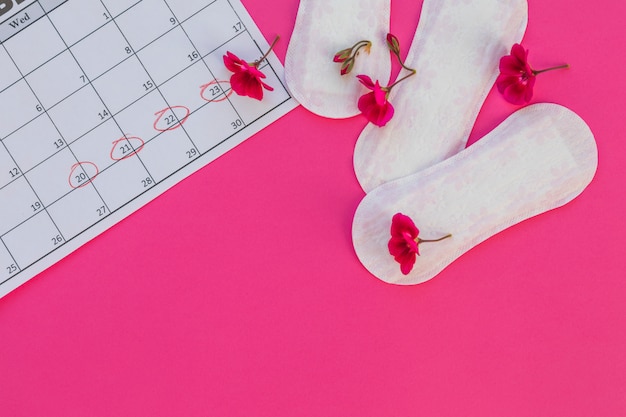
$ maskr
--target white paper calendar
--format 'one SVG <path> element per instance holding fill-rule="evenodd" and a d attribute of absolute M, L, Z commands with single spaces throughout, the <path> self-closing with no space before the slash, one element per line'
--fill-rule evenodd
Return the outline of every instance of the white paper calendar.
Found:
<path fill-rule="evenodd" d="M 273 54 L 262 68 L 274 92 L 266 92 L 262 102 L 233 94 L 228 81 L 231 74 L 224 66 L 222 57 L 228 50 L 249 61 L 260 58 L 269 46 L 239 0 L 0 0 L 0 298 L 185 178 L 297 106 L 284 86 L 282 66 Z"/>

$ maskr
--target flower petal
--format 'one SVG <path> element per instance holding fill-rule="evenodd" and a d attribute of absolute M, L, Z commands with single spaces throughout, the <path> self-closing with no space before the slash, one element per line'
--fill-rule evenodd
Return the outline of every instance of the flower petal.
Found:
<path fill-rule="evenodd" d="M 247 70 L 251 75 L 252 76 L 256 78 L 266 78 L 266 75 L 256 67 L 255 66 L 251 66 L 245 65 L 245 66 Z"/>
<path fill-rule="evenodd" d="M 367 75 L 366 75 L 360 74 L 362 75 L 357 75 L 357 77 L 362 84 L 366 87 L 371 90 L 374 90 L 375 86 L 375 85 L 371 78 Z"/>
<path fill-rule="evenodd" d="M 259 80 L 259 81 L 263 87 L 264 88 L 269 91 L 274 91 L 274 88 L 267 84 Z"/>
<path fill-rule="evenodd" d="M 517 105 L 522 105 L 527 103 L 532 97 L 532 88 L 529 89 L 528 86 L 521 83 L 514 83 L 506 87 L 502 93 L 504 98 L 511 103 Z"/>
<path fill-rule="evenodd" d="M 517 44 L 514 44 L 511 50 L 511 55 L 521 63 L 525 66 L 528 61 L 527 62 L 528 51 L 519 44 L 515 43 Z"/>
<path fill-rule="evenodd" d="M 388 248 L 389 252 L 392 256 L 396 257 L 400 256 L 406 251 L 407 247 L 406 241 L 401 238 L 393 237 L 389 240 L 388 244 Z"/>
<path fill-rule="evenodd" d="M 386 125 L 393 117 L 395 111 L 393 105 L 392 107 L 391 103 L 387 102 L 381 109 L 380 113 L 377 120 L 374 124 L 380 127 L 382 127 Z"/>
<path fill-rule="evenodd" d="M 241 96 L 248 96 L 257 100 L 261 100 L 263 96 L 263 92 L 261 84 L 259 80 L 254 77 L 250 76 L 249 72 L 245 71 L 241 71 L 232 75 L 230 80 L 232 89 L 237 94 Z"/>
<path fill-rule="evenodd" d="M 223 60 L 226 67 L 229 71 L 233 72 L 237 72 L 241 70 L 241 66 L 243 62 L 241 59 L 240 59 L 235 55 L 229 51 L 227 51 L 227 54 L 223 56 Z"/>
<path fill-rule="evenodd" d="M 401 270 L 402 274 L 407 275 L 411 272 L 416 261 L 416 253 L 411 253 L 406 259 L 401 262 Z"/>
<path fill-rule="evenodd" d="M 393 236 L 402 236 L 402 233 L 406 231 L 410 231 L 412 239 L 418 238 L 419 230 L 416 226 L 411 218 L 401 213 L 397 213 L 392 217 L 391 234 Z"/>
<path fill-rule="evenodd" d="M 525 66 L 521 63 L 514 57 L 509 55 L 505 55 L 500 60 L 499 69 L 502 74 L 511 75 L 518 75 L 524 71 Z"/>
<path fill-rule="evenodd" d="M 387 92 L 382 89 L 379 84 L 377 80 L 373 90 L 376 103 L 379 106 L 384 106 L 387 101 Z"/>
<path fill-rule="evenodd" d="M 252 98 L 259 100 L 259 101 L 263 99 L 263 90 L 261 82 L 255 78 L 249 78 L 246 87 L 246 95 Z"/>
<path fill-rule="evenodd" d="M 517 83 L 519 80 L 519 76 L 515 75 L 500 74 L 497 78 L 496 81 L 496 85 L 500 93 L 503 94 L 506 89 L 507 88 L 511 85 Z"/>

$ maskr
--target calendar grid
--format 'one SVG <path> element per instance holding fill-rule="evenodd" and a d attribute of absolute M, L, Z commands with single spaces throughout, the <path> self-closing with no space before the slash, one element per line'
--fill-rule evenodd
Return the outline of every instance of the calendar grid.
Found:
<path fill-rule="evenodd" d="M 66 144 L 65 148 L 71 153 L 78 166 L 84 174 L 88 177 L 90 176 L 88 172 L 86 172 L 84 167 L 80 163 L 80 161 L 75 154 L 67 140 L 63 135 L 56 125 L 53 119 L 49 115 L 48 110 L 44 109 L 58 133 Z M 46 17 L 61 39 L 65 45 L 66 49 L 72 57 L 80 69 L 85 73 L 80 63 L 76 58 L 56 27 L 54 23 L 50 18 L 48 13 L 46 13 Z M 109 206 L 98 190 L 90 180 L 88 185 L 93 188 L 105 207 L 106 211 L 110 213 L 110 209 Z M 97 90 L 93 85 L 90 80 L 87 84 L 91 86 L 96 95 L 100 98 L 100 96 Z M 39 0 L 36 1 L 41 5 Z M 35 92 L 32 93 L 36 96 Z M 58 151 L 61 152 L 62 148 Z M 62 238 L 65 240 L 65 237 Z"/>
<path fill-rule="evenodd" d="M 0 164 L 9 163 L 9 172 L 0 173 L 0 296 L 102 232 L 194 171 L 227 151 L 296 105 L 283 82 L 281 64 L 273 56 L 261 66 L 271 78 L 275 89 L 263 103 L 233 95 L 221 57 L 227 48 L 249 57 L 263 52 L 257 40 L 264 39 L 237 0 L 139 0 L 128 6 L 111 6 L 109 0 L 32 0 L 29 4 L 0 24 L 11 23 L 0 34 L 16 31 L 1 42 L 0 64 L 15 73 L 0 88 L 0 117 L 8 97 L 16 97 L 20 106 L 34 106 L 0 126 Z M 46 43 L 58 46 L 31 58 L 16 49 L 17 35 L 24 32 L 42 33 L 49 27 Z M 117 48 L 127 49 L 104 58 L 95 66 L 84 53 L 105 34 L 119 37 Z M 155 18 L 168 19 L 148 35 L 132 27 L 133 19 L 153 9 Z M 105 87 L 127 75 L 141 84 L 117 97 Z M 90 21 L 74 28 L 67 27 L 67 14 L 82 9 L 92 14 Z M 219 22 L 222 15 L 221 29 L 206 28 L 202 22 L 209 17 Z M 81 113 L 74 103 L 90 98 L 84 107 L 100 113 Z M 58 81 L 49 75 L 56 68 L 66 68 Z M 154 53 L 163 49 L 164 70 L 157 62 Z M 33 147 L 26 143 L 49 140 Z M 27 235 L 32 236 L 32 244 L 24 244 Z M 177 49 L 170 49 L 183 43 L 190 46 Z M 97 13 L 106 22 L 97 24 Z M 12 204 L 7 205 L 3 199 L 12 197 Z M 135 122 L 131 115 L 143 115 Z M 155 119 L 146 119 L 156 110 Z M 194 84 L 197 92 L 190 96 Z"/>
<path fill-rule="evenodd" d="M 36 164 L 29 170 L 21 171 L 23 175 L 33 170 L 53 157 L 59 152 L 60 152 L 65 148 L 61 148 L 44 159 L 40 162 Z M 107 119 L 86 132 L 72 141 L 66 143 L 69 145 L 73 144 L 92 132 L 107 121 Z M 144 97 L 150 93 L 146 93 L 146 94 L 137 99 L 116 113 L 111 115 L 114 116 L 119 114 L 133 105 Z M 152 137 L 146 140 L 145 143 L 148 143 L 153 140 L 164 134 L 166 132 L 159 132 Z M 0 186 L 0 191 L 4 188 L 8 186 L 14 181 L 18 180 L 20 178 L 17 177 L 3 186 Z M 252 124 L 272 111 L 270 110 L 251 122 Z M 271 68 L 274 73 L 275 71 L 269 64 L 265 64 L 259 67 L 263 69 L 267 67 Z M 229 87 L 228 89 L 222 90 L 224 94 L 228 94 L 231 90 Z M 23 128 L 24 126 L 23 126 L 10 133 L 9 136 Z M 223 142 L 221 142 L 211 148 L 206 152 L 209 152 Z M 200 62 L 195 62 L 185 69 L 185 70 L 194 65 L 198 65 Z M 202 108 L 202 107 L 189 113 L 192 115 Z M 223 140 L 225 141 L 229 139 L 237 133 L 233 133 L 233 135 L 227 137 Z M 176 75 L 171 77 L 171 79 L 185 71 L 181 70 Z M 43 114 L 28 122 L 31 122 L 37 118 L 46 116 Z M 212 102 L 208 101 L 203 107 L 208 105 Z M 81 88 L 86 88 L 89 86 L 82 86 Z M 72 95 L 65 97 L 67 98 Z M 279 104 L 285 103 L 283 102 Z M 1 138 L 0 142 L 2 142 Z"/>
<path fill-rule="evenodd" d="M 3 144 L 13 162 L 20 171 L 21 173 L 20 178 L 24 179 L 34 194 L 37 199 L 37 202 L 41 203 L 42 199 L 40 198 L 39 194 L 35 188 L 29 180 L 24 174 L 20 166 L 15 159 L 8 150 L 4 144 Z M 41 204 L 41 210 L 34 210 L 34 214 L 30 217 L 38 216 L 41 212 L 41 211 L 45 212 L 56 229 L 56 231 L 61 238 L 63 242 L 66 240 L 58 226 L 55 222 L 53 218 L 49 213 L 48 208 L 45 204 Z M 45 108 L 43 108 L 43 112 L 50 120 L 61 137 L 62 137 L 60 132 L 54 123 L 52 119 Z M 37 95 L 28 81 L 25 78 L 24 81 L 35 97 L 37 98 Z M 10 58 L 16 66 L 19 72 L 20 70 L 11 56 L 9 56 Z M 19 262 L 15 262 L 20 270 Z M 23 76 L 20 71 L 20 75 Z M 12 257 L 11 251 L 9 251 Z M 2 237 L 0 235 L 0 240 Z"/>
<path fill-rule="evenodd" d="M 167 99 L 160 89 L 159 86 L 152 77 L 144 64 L 135 51 L 134 55 L 142 67 L 146 72 L 155 86 L 155 88 L 169 109 L 172 106 Z M 181 128 L 185 133 L 187 137 L 193 145 L 194 149 L 198 152 L 198 148 L 191 138 L 178 116 L 174 113 L 176 120 L 181 126 Z M 114 17 L 112 17 L 113 22 L 124 38 L 126 42 L 130 45 L 130 43 L 125 35 L 117 23 Z M 150 175 L 152 177 L 148 169 L 141 159 L 140 155 L 137 155 L 142 164 L 146 170 Z M 125 135 L 124 130 L 118 125 L 123 136 Z M 108 11 L 106 5 L 100 0 L 100 1 L 104 8 Z M 114 116 L 112 116 L 113 120 L 117 123 Z M 133 144 L 129 142 L 134 151 Z M 207 7 L 211 4 L 218 0 L 215 1 L 207 5 Z M 182 28 L 179 23 L 177 26 Z M 177 22 L 178 20 L 174 14 Z M 168 3 L 164 0 L 165 4 Z M 161 35 L 165 37 L 165 34 Z"/>
<path fill-rule="evenodd" d="M 179 27 L 180 23 L 175 27 L 174 27 L 154 40 L 138 50 L 106 71 L 89 81 L 94 82 L 108 74 L 108 73 L 121 65 L 128 60 L 132 59 L 136 54 L 149 46 L 171 31 Z M 236 38 L 245 34 L 249 34 L 246 29 L 242 29 L 241 31 L 209 52 L 201 56 L 205 65 L 204 59 L 209 55 L 220 49 L 225 45 L 232 41 Z M 194 61 L 158 85 L 155 84 L 157 87 L 166 83 L 194 65 L 199 64 L 199 61 Z M 53 108 L 57 105 L 84 88 L 88 88 L 89 84 L 85 84 L 61 99 L 49 107 L 49 109 Z M 27 76 L 31 73 L 42 67 L 66 51 L 66 49 L 40 65 L 27 74 L 22 74 L 23 77 Z M 35 119 L 42 115 L 38 115 L 5 136 L 9 136 L 26 125 L 30 123 Z M 149 90 L 145 95 L 138 98 L 119 111 L 118 113 L 129 107 L 133 104 L 138 101 L 150 92 Z M 1 94 L 15 84 L 21 81 L 21 79 L 16 81 L 2 90 L 0 90 L 0 94 Z M 262 69 L 270 65 L 267 63 L 263 63 L 259 69 Z M 261 49 L 253 38 L 251 38 L 260 52 Z M 224 94 L 228 93 L 230 89 L 222 90 Z M 278 75 L 275 70 L 270 66 L 276 77 Z M 67 50 L 72 47 L 70 45 Z M 283 84 L 282 88 L 286 88 Z M 127 9 L 130 10 L 132 6 Z M 140 1 L 135 4 L 141 3 Z M 88 38 L 86 37 L 80 40 Z M 4 138 L 0 138 L 1 141 Z M 79 41 L 74 44 L 81 42 Z"/>
<path fill-rule="evenodd" d="M 146 48 L 161 38 L 177 28 L 183 23 L 189 20 L 212 4 L 219 0 L 215 0 L 196 12 L 183 21 L 177 21 L 178 23 L 166 32 L 155 38 L 143 47 L 133 52 L 137 53 Z M 67 45 L 68 49 L 75 46 L 105 26 L 112 23 L 112 21 L 103 24 L 71 44 Z M 40 67 L 44 66 L 63 53 L 60 52 L 55 55 L 46 61 L 45 61 L 27 73 L 23 74 L 25 77 L 29 75 Z M 144 0 L 139 0 L 120 13 L 115 17 L 111 17 L 112 20 L 128 12 L 134 7 L 142 2 Z M 71 0 L 65 0 L 64 2 L 49 11 L 49 13 L 59 7 L 63 4 Z M 19 33 L 18 32 L 2 41 L 1 43 L 3 43 Z M 91 81 L 94 81 L 107 73 L 105 72 Z M 33 24 L 38 20 L 45 18 L 45 15 L 32 22 Z M 0 89 L 0 93 L 9 88 L 11 84 L 4 89 Z M 30 7 L 39 3 L 33 3 Z M 115 65 L 120 65 L 123 61 Z M 133 58 L 130 56 L 125 59 Z M 224 44 L 229 42 L 232 38 L 230 40 L 225 42 Z M 235 36 L 238 36 L 240 33 Z M 6 22 L 2 22 L 1 24 Z"/>
<path fill-rule="evenodd" d="M 86 74 L 81 64 L 76 57 L 70 48 L 54 23 L 50 18 L 48 14 L 46 15 L 52 26 L 55 30 L 65 45 L 68 51 L 76 63 L 81 71 Z M 93 82 L 87 78 L 87 83 L 92 89 L 97 97 L 104 103 L 105 109 L 110 115 L 110 109 L 106 108 L 106 104 L 102 98 L 100 93 L 93 84 Z M 94 187 L 96 192 L 102 200 L 106 208 L 106 212 L 110 213 L 111 210 L 106 202 L 102 197 L 96 187 L 90 181 L 90 186 Z M 117 126 L 119 130 L 122 137 L 126 137 L 124 131 L 115 118 L 111 113 L 111 118 Z M 137 155 L 138 160 L 152 179 L 150 172 L 139 156 Z M 82 165 L 79 166 L 85 175 L 89 177 L 89 173 L 87 173 Z M 70 143 L 69 145 L 65 139 L 68 148 L 72 154 Z M 111 20 L 115 23 L 115 18 L 111 16 Z M 136 53 L 134 52 L 130 55 L 136 57 Z M 102 2 L 100 2 L 107 11 L 108 11 Z M 76 162 L 79 163 L 81 162 L 74 156 L 76 158 Z M 121 33 L 121 31 L 117 25 L 116 26 Z M 36 1 L 39 2 L 39 0 Z"/>
<path fill-rule="evenodd" d="M 183 32 L 195 50 L 197 51 L 198 49 L 185 30 L 181 25 L 180 27 Z M 226 94 L 226 98 L 234 111 L 236 112 L 238 118 L 244 122 L 236 108 Z M 209 72 L 214 79 L 216 79 L 214 74 L 204 60 L 204 57 L 201 57 L 202 61 Z M 170 6 L 167 1 L 168 0 L 163 0 L 166 5 L 172 14 L 173 14 L 177 21 L 179 20 L 175 13 L 172 10 Z M 243 126 L 245 129 L 245 121 Z M 212 4 L 215 2 L 211 3 Z"/>

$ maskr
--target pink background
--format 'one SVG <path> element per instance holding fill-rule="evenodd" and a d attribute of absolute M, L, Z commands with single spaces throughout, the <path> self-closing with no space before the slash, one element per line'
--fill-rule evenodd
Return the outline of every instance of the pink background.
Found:
<path fill-rule="evenodd" d="M 540 75 L 533 102 L 551 101 L 568 106 L 586 119 L 596 136 L 600 157 L 598 173 L 589 188 L 571 204 L 513 227 L 477 246 L 428 283 L 412 287 L 389 286 L 374 278 L 359 263 L 351 247 L 351 218 L 363 194 L 352 171 L 352 151 L 365 119 L 334 121 L 318 118 L 301 107 L 191 177 L 92 242 L 0 300 L 0 416 L 464 416 L 626 416 L 626 284 L 625 111 L 624 1 L 529 0 L 530 18 L 525 42 L 532 64 L 538 68 L 569 62 L 571 70 Z M 282 61 L 297 12 L 297 0 L 243 0 L 267 38 L 284 35 L 276 50 Z M 516 109 L 492 90 L 470 139 L 475 142 Z M 392 29 L 407 47 L 416 27 L 419 11 L 412 0 L 393 0 Z"/>

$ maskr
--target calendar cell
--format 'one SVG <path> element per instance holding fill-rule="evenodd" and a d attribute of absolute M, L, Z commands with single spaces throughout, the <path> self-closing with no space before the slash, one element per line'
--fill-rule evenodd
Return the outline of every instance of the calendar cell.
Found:
<path fill-rule="evenodd" d="M 46 212 L 42 211 L 29 219 L 2 237 L 3 241 L 17 263 L 21 268 L 25 268 L 59 247 L 65 242 L 64 238 L 51 220 Z"/>
<path fill-rule="evenodd" d="M 0 93 L 0 139 L 4 138 L 27 123 L 43 113 L 44 109 L 32 92 L 25 80 L 21 80 Z"/>
<path fill-rule="evenodd" d="M 195 112 L 184 125 L 186 132 L 193 138 L 196 145 L 201 152 L 206 152 L 236 133 L 244 127 L 244 123 L 228 101 L 217 102 L 209 103 Z"/>
<path fill-rule="evenodd" d="M 21 75 L 8 54 L 4 48 L 0 48 L 0 92 L 6 88 L 20 79 Z"/>
<path fill-rule="evenodd" d="M 155 185 L 155 181 L 147 171 L 136 154 L 130 158 L 118 161 L 100 174 L 93 183 L 109 209 L 113 211 L 118 209 Z"/>
<path fill-rule="evenodd" d="M 140 154 L 141 159 L 156 181 L 158 182 L 169 176 L 180 168 L 199 156 L 200 154 L 186 134 L 181 128 L 173 131 L 168 131 L 156 137 L 146 144 Z M 162 155 L 168 154 L 168 161 L 163 161 Z"/>
<path fill-rule="evenodd" d="M 28 75 L 26 79 L 35 93 L 37 97 L 45 108 L 49 108 L 62 100 L 88 83 L 86 76 L 78 66 L 74 58 L 68 51 L 64 51 L 51 60 L 39 67 Z"/>
<path fill-rule="evenodd" d="M 4 143 L 8 151 L 10 152 L 21 171 L 26 172 L 30 170 L 35 166 L 65 147 L 65 141 L 63 140 L 50 119 L 47 115 L 43 114 L 21 128 L 5 139 Z"/>
<path fill-rule="evenodd" d="M 183 31 L 178 27 L 156 40 L 138 53 L 140 59 L 155 81 L 159 85 L 182 71 L 191 65 L 201 60 L 200 55 L 195 49 Z"/>
<path fill-rule="evenodd" d="M 54 121 L 62 136 L 66 143 L 70 143 L 76 139 L 110 118 L 111 114 L 104 104 L 93 89 L 91 87 L 81 89 L 48 111 L 48 113 Z"/>
<path fill-rule="evenodd" d="M 134 56 L 120 64 L 103 75 L 93 82 L 94 86 L 107 107 L 112 114 L 115 114 L 139 99 L 150 91 L 156 86 L 135 56 Z"/>
<path fill-rule="evenodd" d="M 12 276 L 20 272 L 20 268 L 17 263 L 13 258 L 6 248 L 3 241 L 0 238 L 0 284 Z"/>
<path fill-rule="evenodd" d="M 108 120 L 72 143 L 71 148 L 76 158 L 80 161 L 89 161 L 95 164 L 100 171 L 104 171 L 117 160 L 112 157 L 117 156 L 114 149 L 115 143 L 124 136 L 113 119 Z"/>
<path fill-rule="evenodd" d="M 174 13 L 179 21 L 182 22 L 188 19 L 195 14 L 202 10 L 206 8 L 209 2 L 201 0 L 167 0 L 167 3 Z"/>
<path fill-rule="evenodd" d="M 109 214 L 108 209 L 92 185 L 86 187 L 75 189 L 65 197 L 59 200 L 47 208 L 49 214 L 66 240 L 72 238 L 104 217 Z"/>
<path fill-rule="evenodd" d="M 2 188 L 11 182 L 14 181 L 22 175 L 22 172 L 20 168 L 15 162 L 12 157 L 3 146 L 0 146 L 0 188 Z"/>
<path fill-rule="evenodd" d="M 116 115 L 115 118 L 124 134 L 138 137 L 147 142 L 161 132 L 154 128 L 158 118 L 158 113 L 168 107 L 158 91 L 154 90 Z"/>
<path fill-rule="evenodd" d="M 203 62 L 197 62 L 179 74 L 175 76 L 164 84 L 159 87 L 168 103 L 185 103 L 192 113 L 199 108 L 207 104 L 207 100 L 223 100 L 225 96 L 222 91 L 222 88 L 229 88 L 230 84 L 226 80 L 219 83 L 214 80 L 213 77 Z"/>
<path fill-rule="evenodd" d="M 21 177 L 0 189 L 0 201 L 4 201 L 0 208 L 0 236 L 5 234 L 29 218 L 43 209 L 43 206 L 24 177 Z"/>
<path fill-rule="evenodd" d="M 134 52 L 121 33 L 113 23 L 109 23 L 71 47 L 71 49 L 83 71 L 92 81 L 104 73 L 132 56 Z"/>
<path fill-rule="evenodd" d="M 111 18 L 102 4 L 100 0 L 82 0 L 78 1 L 69 1 L 62 7 L 57 8 L 47 15 L 50 19 L 68 46 L 72 45 L 79 41 L 105 24 L 110 22 Z M 80 16 L 79 20 L 75 16 Z"/>
<path fill-rule="evenodd" d="M 242 119 L 246 124 L 250 124 L 282 103 L 289 99 L 289 95 L 281 85 L 280 81 L 270 67 L 263 69 L 267 77 L 264 82 L 273 87 L 274 91 L 264 91 L 264 97 L 262 101 L 252 100 L 248 97 L 232 94 L 229 99 L 231 103 L 235 108 L 239 109 L 238 112 Z"/>
<path fill-rule="evenodd" d="M 83 175 L 82 170 L 75 170 L 72 172 L 77 161 L 69 150 L 65 149 L 55 154 L 25 174 L 25 175 L 32 187 L 39 197 L 41 202 L 46 206 L 61 198 L 72 191 L 73 187 L 71 186 L 74 182 L 87 183 L 89 179 L 87 175 L 81 182 L 70 177 L 71 174 L 76 175 Z"/>
<path fill-rule="evenodd" d="M 177 21 L 172 13 L 163 0 L 144 0 L 117 18 L 116 21 L 120 28 L 135 51 L 138 51 L 156 40 L 163 35 L 177 26 Z M 150 20 L 144 18 L 146 16 L 151 16 Z"/>
<path fill-rule="evenodd" d="M 56 30 L 47 18 L 42 18 L 29 26 L 27 30 L 22 30 L 14 36 L 6 41 L 4 45 L 23 75 L 27 74 L 63 51 L 66 47 Z"/>
<path fill-rule="evenodd" d="M 206 55 L 210 53 L 220 46 L 228 42 L 234 37 L 243 32 L 244 29 L 238 17 L 234 12 L 227 1 L 223 0 L 217 0 L 185 22 L 182 25 L 192 42 L 202 56 Z M 218 20 L 214 16 L 220 16 Z"/>

